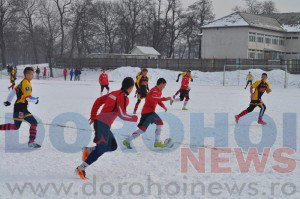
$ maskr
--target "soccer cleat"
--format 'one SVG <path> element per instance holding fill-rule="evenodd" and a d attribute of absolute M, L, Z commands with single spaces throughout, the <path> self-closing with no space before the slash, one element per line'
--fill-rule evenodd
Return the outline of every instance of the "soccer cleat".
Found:
<path fill-rule="evenodd" d="M 258 120 L 258 124 L 264 125 L 268 124 L 261 119 L 263 118 L 259 118 Z"/>
<path fill-rule="evenodd" d="M 40 145 L 33 142 L 32 143 L 28 143 L 28 147 L 32 149 L 38 149 L 42 147 Z"/>
<path fill-rule="evenodd" d="M 83 180 L 89 180 L 86 176 L 86 172 L 83 170 L 78 169 L 80 168 L 76 168 L 75 173 Z"/>
<path fill-rule="evenodd" d="M 184 108 L 186 107 L 182 108 L 182 110 L 187 111 L 188 109 L 189 108 Z"/>
<path fill-rule="evenodd" d="M 130 142 L 126 140 L 125 141 L 124 139 L 123 144 L 127 149 L 132 149 Z"/>
<path fill-rule="evenodd" d="M 167 146 L 167 145 L 160 141 L 161 142 L 158 142 L 154 143 L 154 147 L 157 148 L 166 148 Z"/>
<path fill-rule="evenodd" d="M 237 114 L 235 117 L 236 124 L 237 123 L 238 124 L 240 118 Z"/>

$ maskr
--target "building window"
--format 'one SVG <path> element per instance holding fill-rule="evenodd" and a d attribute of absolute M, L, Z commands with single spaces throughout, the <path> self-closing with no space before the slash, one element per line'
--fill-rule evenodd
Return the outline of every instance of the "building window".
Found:
<path fill-rule="evenodd" d="M 292 39 L 298 40 L 300 38 L 296 37 L 292 37 Z"/>
<path fill-rule="evenodd" d="M 252 49 L 249 49 L 248 52 L 248 58 L 251 59 L 255 59 L 256 57 L 256 51 Z"/>
<path fill-rule="evenodd" d="M 284 46 L 285 44 L 284 40 L 280 40 L 279 43 L 279 45 Z"/>
<path fill-rule="evenodd" d="M 273 38 L 272 41 L 273 46 L 274 45 L 278 45 L 278 39 L 277 38 Z"/>
<path fill-rule="evenodd" d="M 257 58 L 260 59 L 264 59 L 264 54 L 262 53 L 257 53 Z"/>
<path fill-rule="evenodd" d="M 256 42 L 256 36 L 254 35 L 250 35 L 249 37 L 249 41 L 252 42 Z"/>
<path fill-rule="evenodd" d="M 259 43 L 264 43 L 264 38 L 260 36 L 259 37 L 258 35 L 257 40 Z"/>
<path fill-rule="evenodd" d="M 289 40 L 293 38 L 292 37 L 288 37 L 285 39 Z"/>
<path fill-rule="evenodd" d="M 265 42 L 266 44 L 270 44 L 271 43 L 271 39 L 269 38 L 265 38 Z"/>

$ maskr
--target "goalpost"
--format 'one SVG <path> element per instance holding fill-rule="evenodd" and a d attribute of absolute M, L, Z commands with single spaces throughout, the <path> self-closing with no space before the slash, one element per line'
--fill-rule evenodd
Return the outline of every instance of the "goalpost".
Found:
<path fill-rule="evenodd" d="M 251 72 L 254 77 L 254 82 L 260 79 L 262 73 L 264 72 L 268 73 L 272 72 L 274 76 L 270 75 L 269 76 L 268 80 L 270 84 L 274 83 L 278 84 L 282 84 L 284 88 L 288 88 L 288 66 L 286 65 L 224 65 L 223 78 L 223 86 L 229 85 L 236 86 L 244 85 L 247 81 L 246 78 L 249 72 Z M 278 70 L 275 73 L 274 70 Z"/>

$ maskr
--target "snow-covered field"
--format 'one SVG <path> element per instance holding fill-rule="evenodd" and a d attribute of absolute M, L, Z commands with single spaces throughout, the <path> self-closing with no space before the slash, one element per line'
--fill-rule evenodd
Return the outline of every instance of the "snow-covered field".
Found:
<path fill-rule="evenodd" d="M 114 124 L 113 129 L 119 145 L 118 151 L 102 156 L 95 164 L 88 168 L 87 174 L 91 181 L 85 182 L 80 180 L 73 174 L 74 170 L 81 162 L 81 148 L 87 144 L 92 145 L 93 131 L 87 122 L 92 104 L 99 95 L 98 79 L 100 71 L 83 71 L 81 82 L 62 81 L 62 77 L 46 80 L 32 80 L 33 95 L 40 98 L 40 103 L 36 105 L 30 105 L 29 109 L 40 121 L 38 132 L 38 141 L 43 146 L 41 150 L 29 152 L 25 144 L 28 140 L 28 124 L 23 124 L 18 132 L 0 132 L 0 198 L 144 198 L 296 198 L 300 198 L 300 170 L 298 166 L 290 173 L 280 174 L 271 168 L 279 163 L 273 159 L 273 152 L 286 144 L 298 143 L 297 153 L 291 156 L 298 165 L 300 157 L 299 150 L 300 138 L 298 132 L 300 128 L 299 116 L 286 126 L 283 120 L 285 113 L 300 113 L 299 101 L 300 97 L 299 83 L 300 76 L 289 75 L 289 89 L 283 89 L 283 71 L 277 71 L 269 72 L 270 81 L 273 92 L 263 97 L 267 107 L 266 120 L 270 124 L 263 128 L 253 121 L 251 126 L 247 123 L 252 117 L 256 119 L 258 110 L 254 113 L 242 119 L 238 126 L 234 121 L 234 115 L 247 108 L 249 101 L 249 90 L 245 91 L 242 86 L 221 86 L 223 73 L 204 73 L 193 71 L 195 80 L 192 84 L 191 99 L 188 112 L 181 111 L 182 103 L 177 102 L 171 106 L 166 102 L 169 112 L 164 113 L 160 107 L 156 110 L 164 119 L 166 124 L 163 131 L 163 139 L 171 136 L 175 144 L 174 149 L 160 150 L 153 149 L 154 127 L 149 128 L 148 132 L 144 135 L 144 141 L 140 138 L 134 142 L 135 150 L 130 151 L 125 149 L 121 144 L 122 140 L 132 133 L 136 124 L 124 123 L 119 120 Z M 239 129 L 245 130 L 245 141 L 249 133 L 251 142 L 258 144 L 262 140 L 273 140 L 269 135 L 275 134 L 275 142 L 271 144 L 271 153 L 265 169 L 262 173 L 256 173 L 253 164 L 248 173 L 240 173 L 235 152 L 223 153 L 219 157 L 228 158 L 228 163 L 221 163 L 220 167 L 231 167 L 231 172 L 212 172 L 211 166 L 215 166 L 211 153 L 227 149 L 217 149 L 213 147 L 213 139 L 207 138 L 202 145 L 201 138 L 204 134 L 212 131 L 201 129 L 201 113 L 204 113 L 204 128 L 216 128 L 215 132 L 219 132 L 218 144 L 224 147 L 234 148 L 241 147 L 245 142 L 235 135 Z M 181 171 L 181 148 L 188 148 L 194 149 L 202 147 L 206 148 L 205 165 L 205 173 L 199 172 L 189 163 L 186 173 Z M 180 84 L 175 82 L 179 72 L 155 69 L 149 69 L 151 80 L 150 87 L 153 87 L 158 77 L 166 77 L 168 84 L 163 96 L 172 96 L 178 89 Z M 109 71 L 112 90 L 119 89 L 121 80 L 128 75 L 134 77 L 140 69 L 124 67 L 113 71 Z M 9 80 L 4 74 L 1 80 L 0 99 L 4 102 L 8 93 Z M 14 107 L 6 107 L 1 103 L 1 123 L 9 120 Z M 284 126 L 289 130 L 295 126 L 298 135 L 296 139 L 282 130 Z M 132 113 L 136 100 L 131 93 L 128 112 Z M 230 72 L 228 77 L 229 81 L 235 82 L 234 78 L 238 77 L 237 72 Z M 240 195 L 235 191 L 231 192 L 235 184 L 240 190 Z M 12 139 L 19 136 L 20 144 L 15 143 Z M 257 79 L 262 71 L 253 71 Z M 198 161 L 199 157 L 196 149 L 194 154 Z M 60 190 L 62 184 L 66 191 Z M 19 186 L 19 191 L 13 189 Z M 245 158 L 247 153 L 243 150 Z M 218 125 L 214 124 L 219 119 Z"/>

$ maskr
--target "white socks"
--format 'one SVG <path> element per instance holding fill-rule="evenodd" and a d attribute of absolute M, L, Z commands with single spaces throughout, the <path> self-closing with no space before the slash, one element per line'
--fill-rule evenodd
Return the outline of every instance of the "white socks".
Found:
<path fill-rule="evenodd" d="M 163 126 L 161 125 L 157 125 L 157 127 L 155 133 L 155 143 L 159 142 L 160 141 L 160 137 L 162 129 Z"/>
<path fill-rule="evenodd" d="M 145 132 L 140 129 L 139 129 L 136 131 L 128 138 L 126 140 L 130 142 L 135 139 L 139 137 L 140 135 L 144 133 Z"/>
<path fill-rule="evenodd" d="M 126 140 L 130 142 L 137 138 L 141 135 L 141 134 L 146 133 L 140 129 L 139 129 L 136 131 L 128 138 Z M 162 130 L 163 125 L 158 125 L 156 126 L 155 135 L 155 143 L 160 141 L 160 137 Z"/>

